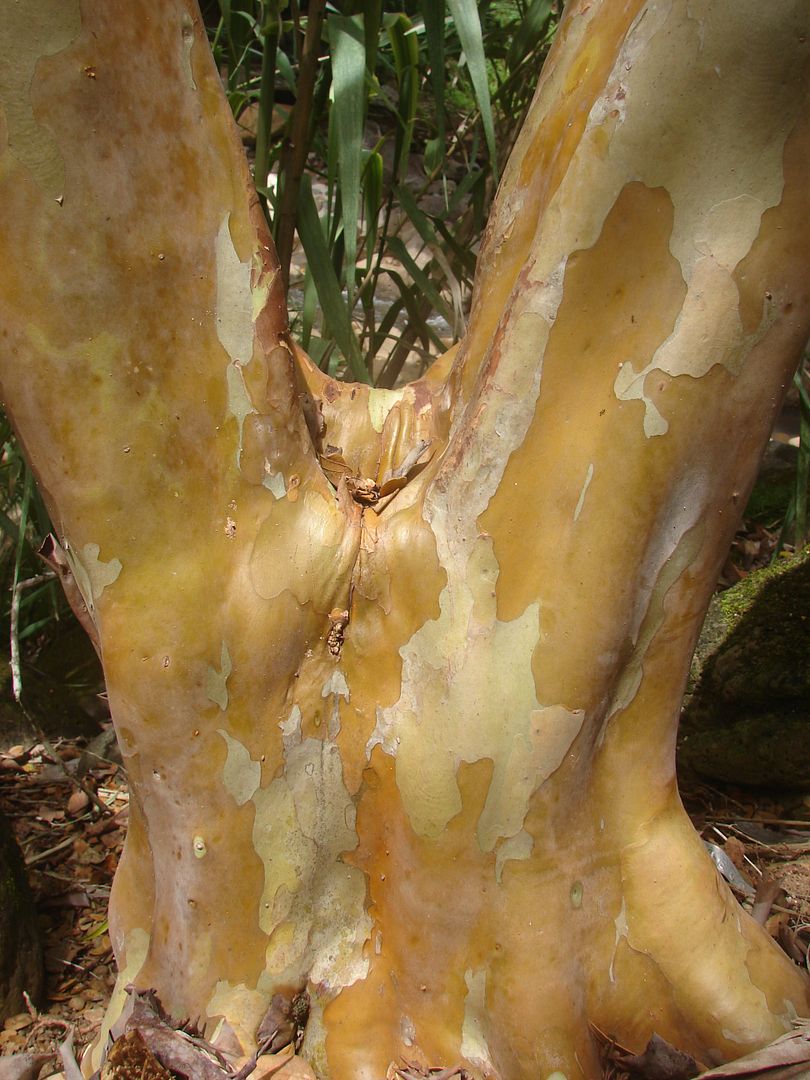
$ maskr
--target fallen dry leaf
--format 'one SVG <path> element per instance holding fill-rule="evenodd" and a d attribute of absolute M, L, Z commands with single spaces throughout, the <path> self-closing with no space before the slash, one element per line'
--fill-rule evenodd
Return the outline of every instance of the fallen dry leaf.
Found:
<path fill-rule="evenodd" d="M 691 1056 L 674 1047 L 654 1032 L 643 1053 L 639 1055 L 627 1055 L 615 1051 L 612 1056 L 618 1066 L 625 1071 L 644 1080 L 691 1080 L 699 1075 L 701 1066 Z"/>
<path fill-rule="evenodd" d="M 87 809 L 90 803 L 89 797 L 85 791 L 81 790 L 76 790 L 70 796 L 67 802 L 66 809 L 68 814 L 72 817 L 77 816 Z"/>

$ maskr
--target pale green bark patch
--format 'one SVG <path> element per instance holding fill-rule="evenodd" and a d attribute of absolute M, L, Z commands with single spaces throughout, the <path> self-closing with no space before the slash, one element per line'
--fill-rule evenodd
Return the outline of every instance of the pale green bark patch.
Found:
<path fill-rule="evenodd" d="M 594 474 L 594 465 L 590 462 L 586 474 L 574 513 L 574 521 L 578 520 L 584 505 L 586 495 Z"/>
<path fill-rule="evenodd" d="M 260 927 L 270 938 L 266 953 L 267 972 L 275 978 L 293 979 L 308 976 L 310 980 L 336 990 L 366 976 L 369 962 L 363 957 L 363 946 L 370 936 L 372 924 L 365 910 L 366 884 L 363 872 L 340 861 L 342 854 L 358 846 L 354 804 L 344 784 L 342 762 L 336 744 L 308 739 L 285 745 L 285 773 L 252 797 L 256 812 L 253 833 L 254 848 L 265 866 L 265 882 L 260 908 Z"/>
<path fill-rule="evenodd" d="M 223 641 L 221 645 L 221 661 L 219 671 L 213 667 L 207 667 L 205 686 L 207 698 L 217 704 L 223 712 L 227 709 L 229 698 L 227 687 L 227 681 L 232 671 L 232 663 L 226 643 Z"/>
<path fill-rule="evenodd" d="M 249 397 L 245 384 L 241 361 L 234 360 L 227 368 L 226 375 L 228 394 L 228 412 L 236 419 L 238 430 L 237 467 L 240 467 L 244 422 L 247 416 L 256 412 Z"/>
<path fill-rule="evenodd" d="M 271 492 L 276 500 L 284 499 L 287 492 L 285 479 L 282 473 L 267 472 L 262 482 L 262 486 Z"/>
<path fill-rule="evenodd" d="M 606 191 L 633 177 L 652 188 L 665 186 L 672 199 L 675 215 L 670 248 L 680 264 L 688 292 L 674 329 L 644 369 L 634 376 L 628 363 L 621 369 L 614 389 L 619 400 L 641 400 L 645 406 L 644 430 L 648 438 L 666 433 L 668 424 L 644 392 L 645 377 L 652 372 L 700 377 L 718 363 L 736 374 L 771 322 L 771 312 L 764 312 L 762 324 L 753 335 L 744 335 L 739 310 L 739 293 L 732 274 L 758 237 L 764 212 L 780 202 L 784 184 L 782 162 L 785 143 L 802 105 L 786 72 L 778 98 L 762 85 L 762 72 L 781 68 L 787 55 L 795 59 L 791 41 L 804 17 L 797 6 L 786 9 L 781 43 L 777 34 L 756 32 L 760 20 L 767 17 L 756 0 L 676 0 L 673 6 L 683 8 L 683 17 L 673 18 L 666 5 L 645 11 L 646 18 L 632 29 L 603 97 L 609 102 L 620 84 L 626 89 L 622 120 L 611 132 L 606 176 L 594 176 L 592 182 Z M 693 88 L 694 101 L 679 94 L 678 107 L 701 115 L 701 123 L 691 125 L 689 142 L 684 143 L 677 122 L 664 123 L 648 101 L 663 100 L 672 86 Z M 729 63 L 728 26 L 741 25 L 739 7 L 746 7 L 749 32 L 734 63 Z M 704 79 L 690 79 L 688 67 L 697 61 L 705 71 Z M 739 108 L 746 109 L 746 125 L 738 123 Z M 654 139 L 655 155 L 642 153 Z M 595 115 L 604 125 L 606 117 L 595 109 Z M 660 31 L 648 20 L 660 20 Z M 632 78 L 627 77 L 628 64 L 633 66 Z"/>
<path fill-rule="evenodd" d="M 473 1065 L 486 1070 L 492 1069 L 491 1055 L 483 1031 L 483 1021 L 486 1015 L 486 969 L 479 969 L 474 972 L 469 968 L 464 975 L 468 992 L 466 997 L 462 1032 L 461 1055 Z"/>
<path fill-rule="evenodd" d="M 633 631 L 634 649 L 623 670 L 606 717 L 605 725 L 632 702 L 641 684 L 644 658 L 652 640 L 664 620 L 664 603 L 668 591 L 696 558 L 702 546 L 705 526 L 700 522 L 693 526 L 691 520 L 696 511 L 686 503 L 682 522 L 673 514 L 673 539 L 671 548 L 649 552 L 638 572 L 639 580 L 646 578 L 655 582 L 647 595 L 647 606 L 636 613 L 636 624 Z M 599 741 L 604 735 L 604 726 Z M 657 567 L 654 560 L 660 560 Z M 695 506 L 701 505 L 696 499 Z"/>
<path fill-rule="evenodd" d="M 242 262 L 235 249 L 230 233 L 228 213 L 222 221 L 216 239 L 215 257 L 216 263 L 216 322 L 217 336 L 232 361 L 240 360 L 245 365 L 251 360 L 253 348 L 253 311 L 250 284 L 251 267 L 249 262 Z"/>
<path fill-rule="evenodd" d="M 192 56 L 192 52 L 195 41 L 194 34 L 194 21 L 188 13 L 184 13 L 181 17 L 181 31 L 183 46 L 182 62 L 188 83 L 191 89 L 197 91 L 197 86 L 193 75 Z"/>
<path fill-rule="evenodd" d="M 91 1063 L 94 1070 L 100 1068 L 103 1055 L 105 1055 L 110 1028 L 120 1016 L 128 996 L 126 989 L 135 979 L 147 958 L 150 942 L 150 934 L 141 927 L 133 927 L 126 935 L 123 952 L 117 956 L 119 971 L 98 1039 L 93 1045 L 91 1056 Z"/>
<path fill-rule="evenodd" d="M 66 48 L 81 32 L 81 16 L 78 0 L 37 0 L 37 4 L 21 3 L 16 0 L 0 0 L 0 23 L 3 27 L 6 44 L 0 57 L 0 98 L 6 117 L 9 149 L 48 197 L 58 199 L 64 194 L 65 178 L 65 165 L 54 135 L 35 119 L 32 98 L 32 89 L 36 66 L 40 58 L 56 54 Z"/>
<path fill-rule="evenodd" d="M 292 708 L 290 715 L 286 721 L 281 721 L 278 725 L 281 730 L 284 750 L 287 753 L 300 743 L 302 736 L 301 732 L 302 714 L 299 706 L 296 703 Z"/>
<path fill-rule="evenodd" d="M 89 613 L 94 619 L 97 600 L 108 586 L 114 584 L 123 569 L 120 560 L 114 558 L 106 562 L 100 559 L 100 545 L 93 543 L 85 544 L 79 553 L 72 548 L 66 538 L 63 542 L 63 547 L 76 583 L 81 593 Z"/>
<path fill-rule="evenodd" d="M 252 290 L 251 299 L 251 319 L 255 322 L 267 303 L 278 272 L 277 270 L 264 271 L 258 251 L 253 260 L 255 283 Z"/>
<path fill-rule="evenodd" d="M 240 807 L 249 802 L 259 787 L 261 779 L 261 763 L 252 759 L 246 747 L 223 729 L 217 730 L 225 742 L 228 754 L 223 769 L 223 779 L 226 789 Z"/>
<path fill-rule="evenodd" d="M 534 839 L 528 832 L 522 830 L 515 835 L 505 840 L 499 844 L 496 850 L 496 858 L 495 871 L 496 881 L 501 885 L 505 862 L 512 860 L 525 860 L 529 858 L 533 850 L 534 844 Z"/>
<path fill-rule="evenodd" d="M 381 433 L 390 410 L 403 398 L 403 390 L 392 390 L 381 388 L 374 388 L 368 391 L 368 411 L 372 426 L 376 432 Z"/>
<path fill-rule="evenodd" d="M 419 835 L 437 837 L 462 807 L 456 775 L 459 762 L 493 761 L 493 773 L 488 795 L 476 829 L 481 851 L 492 851 L 500 837 L 512 837 L 521 830 L 532 794 L 560 765 L 582 725 L 585 713 L 560 706 L 542 707 L 537 700 L 531 658 L 538 641 L 539 604 L 530 605 L 518 620 L 480 625 L 474 615 L 472 594 L 459 590 L 452 598 L 446 588 L 440 598 L 441 618 L 426 623 L 400 651 L 403 658 L 403 695 L 395 706 L 378 712 L 377 726 L 367 746 L 367 756 L 376 744 L 396 758 L 397 783 L 412 826 Z"/>
<path fill-rule="evenodd" d="M 235 249 L 230 232 L 229 213 L 222 220 L 216 239 L 215 252 L 216 276 L 216 303 L 215 318 L 217 335 L 231 360 L 226 373 L 228 396 L 228 411 L 236 420 L 238 428 L 237 469 L 240 464 L 244 421 L 247 415 L 256 412 L 247 393 L 241 367 L 249 363 L 252 357 L 254 336 L 253 303 L 250 286 L 251 270 L 250 262 L 242 262 Z"/>
<path fill-rule="evenodd" d="M 346 701 L 350 701 L 350 694 L 348 685 L 344 674 L 340 669 L 336 668 L 324 684 L 322 688 L 321 697 L 326 698 L 332 695 L 340 696 L 344 697 Z"/>

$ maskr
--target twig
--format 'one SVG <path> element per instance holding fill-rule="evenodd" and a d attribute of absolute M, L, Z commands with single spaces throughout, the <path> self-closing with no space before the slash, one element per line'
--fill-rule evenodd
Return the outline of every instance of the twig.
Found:
<path fill-rule="evenodd" d="M 49 571 L 24 580 L 16 582 L 12 590 L 12 597 L 10 617 L 10 658 L 13 694 L 16 702 L 21 705 L 22 680 L 18 630 L 20 601 L 22 591 L 28 588 L 34 587 L 56 578 L 55 572 Z"/>
<path fill-rule="evenodd" d="M 291 114 L 289 131 L 282 150 L 282 163 L 278 174 L 285 177 L 280 194 L 279 209 L 277 215 L 276 247 L 286 292 L 288 287 L 300 183 L 304 171 L 310 143 L 312 120 L 311 112 L 318 64 L 321 31 L 327 0 L 312 0 L 308 7 L 306 32 L 300 58 L 296 101 Z"/>
<path fill-rule="evenodd" d="M 67 847 L 73 844 L 75 837 L 71 835 L 52 848 L 25 859 L 25 865 L 30 866 Z"/>
<path fill-rule="evenodd" d="M 275 1029 L 270 1036 L 263 1041 L 257 1048 L 254 1054 L 237 1073 L 232 1075 L 231 1080 L 246 1080 L 257 1067 L 259 1057 L 267 1051 L 278 1034 L 278 1029 Z M 292 1042 L 289 1046 L 292 1052 L 276 1063 L 263 1073 L 264 1077 L 270 1076 L 284 1067 L 296 1055 Z"/>
<path fill-rule="evenodd" d="M 17 703 L 24 717 L 49 756 L 52 760 L 63 772 L 69 781 L 80 789 L 104 816 L 112 815 L 113 812 L 88 785 L 71 773 L 67 766 L 41 727 L 29 712 L 18 696 Z"/>
<path fill-rule="evenodd" d="M 24 717 L 52 760 L 61 767 L 68 779 L 82 790 L 102 814 L 106 815 L 112 812 L 85 783 L 71 774 L 61 757 L 55 749 L 41 727 L 30 714 L 22 701 L 22 682 L 18 627 L 21 592 L 25 589 L 34 587 L 56 578 L 58 574 L 52 570 L 18 582 L 12 588 L 12 599 L 10 617 L 10 661 L 12 677 L 12 687 L 14 698 Z"/>

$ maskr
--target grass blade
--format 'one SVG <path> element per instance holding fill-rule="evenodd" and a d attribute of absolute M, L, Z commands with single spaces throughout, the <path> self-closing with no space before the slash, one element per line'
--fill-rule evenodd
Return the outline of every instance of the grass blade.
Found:
<path fill-rule="evenodd" d="M 298 230 L 322 308 L 325 323 L 343 354 L 355 378 L 359 381 L 370 383 L 371 379 L 362 357 L 358 343 L 351 324 L 350 310 L 343 298 L 338 280 L 331 261 L 328 248 L 312 192 L 310 176 L 306 175 L 302 179 L 299 196 L 298 213 Z"/>
<path fill-rule="evenodd" d="M 337 170 L 341 197 L 345 251 L 346 280 L 350 301 L 354 293 L 357 255 L 357 235 L 360 204 L 360 184 L 362 160 L 362 141 L 365 116 L 366 54 L 365 31 L 362 17 L 331 15 L 328 21 L 333 81 L 331 113 L 330 120 L 334 122 L 336 134 Z M 330 139 L 330 158 L 336 141 Z"/>
<path fill-rule="evenodd" d="M 436 144 L 434 150 L 434 155 L 437 162 L 443 162 L 446 154 L 445 71 L 445 0 L 420 0 L 420 8 L 424 22 L 432 93 L 436 114 Z"/>
<path fill-rule="evenodd" d="M 447 0 L 465 56 L 471 80 L 480 112 L 493 175 L 497 181 L 498 174 L 497 155 L 494 131 L 494 127 L 481 25 L 476 0 Z"/>

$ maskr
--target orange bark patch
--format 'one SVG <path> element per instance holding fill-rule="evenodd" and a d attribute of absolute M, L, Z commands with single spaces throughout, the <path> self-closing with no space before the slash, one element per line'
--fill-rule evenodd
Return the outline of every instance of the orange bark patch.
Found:
<path fill-rule="evenodd" d="M 495 885 L 492 870 L 494 855 L 482 855 L 473 838 L 489 785 L 491 763 L 461 764 L 457 776 L 463 808 L 437 839 L 423 839 L 414 833 L 402 808 L 396 781 L 394 760 L 376 749 L 364 775 L 365 787 L 358 809 L 359 848 L 344 860 L 362 868 L 367 875 L 373 929 L 367 955 L 371 965 L 368 978 L 344 990 L 325 1010 L 330 1065 L 336 1076 L 358 1076 L 374 1066 L 382 1077 L 390 1061 L 415 1056 L 428 1064 L 453 1064 L 459 1060 L 466 990 L 464 971 L 486 965 L 493 950 L 489 910 Z"/>
<path fill-rule="evenodd" d="M 810 120 L 805 115 L 785 144 L 784 161 L 785 186 L 781 202 L 764 213 L 759 234 L 749 253 L 738 265 L 733 275 L 740 294 L 740 313 L 746 333 L 754 333 L 764 317 L 774 311 L 794 325 L 800 346 L 806 340 L 810 323 L 810 281 L 806 272 L 807 254 L 810 249 L 810 197 L 806 178 L 810 172 Z"/>
<path fill-rule="evenodd" d="M 498 618 L 516 619 L 530 603 L 541 598 L 541 641 L 535 668 L 541 702 L 563 702 L 569 707 L 590 707 L 602 689 L 593 669 L 616 664 L 616 613 L 627 609 L 635 571 L 654 520 L 655 506 L 643 496 L 630 497 L 643 473 L 660 469 L 661 441 L 647 441 L 642 430 L 642 410 L 637 404 L 617 401 L 613 388 L 619 366 L 629 362 L 639 371 L 672 329 L 686 291 L 679 268 L 668 247 L 673 218 L 671 202 L 664 190 L 630 184 L 622 191 L 594 248 L 574 253 L 568 261 L 562 301 L 546 350 L 537 411 L 522 446 L 511 456 L 498 492 L 478 523 L 492 538 L 500 572 L 497 584 Z M 623 528 L 616 532 L 616 506 L 622 505 Z M 605 578 L 604 565 L 626 567 Z"/>

